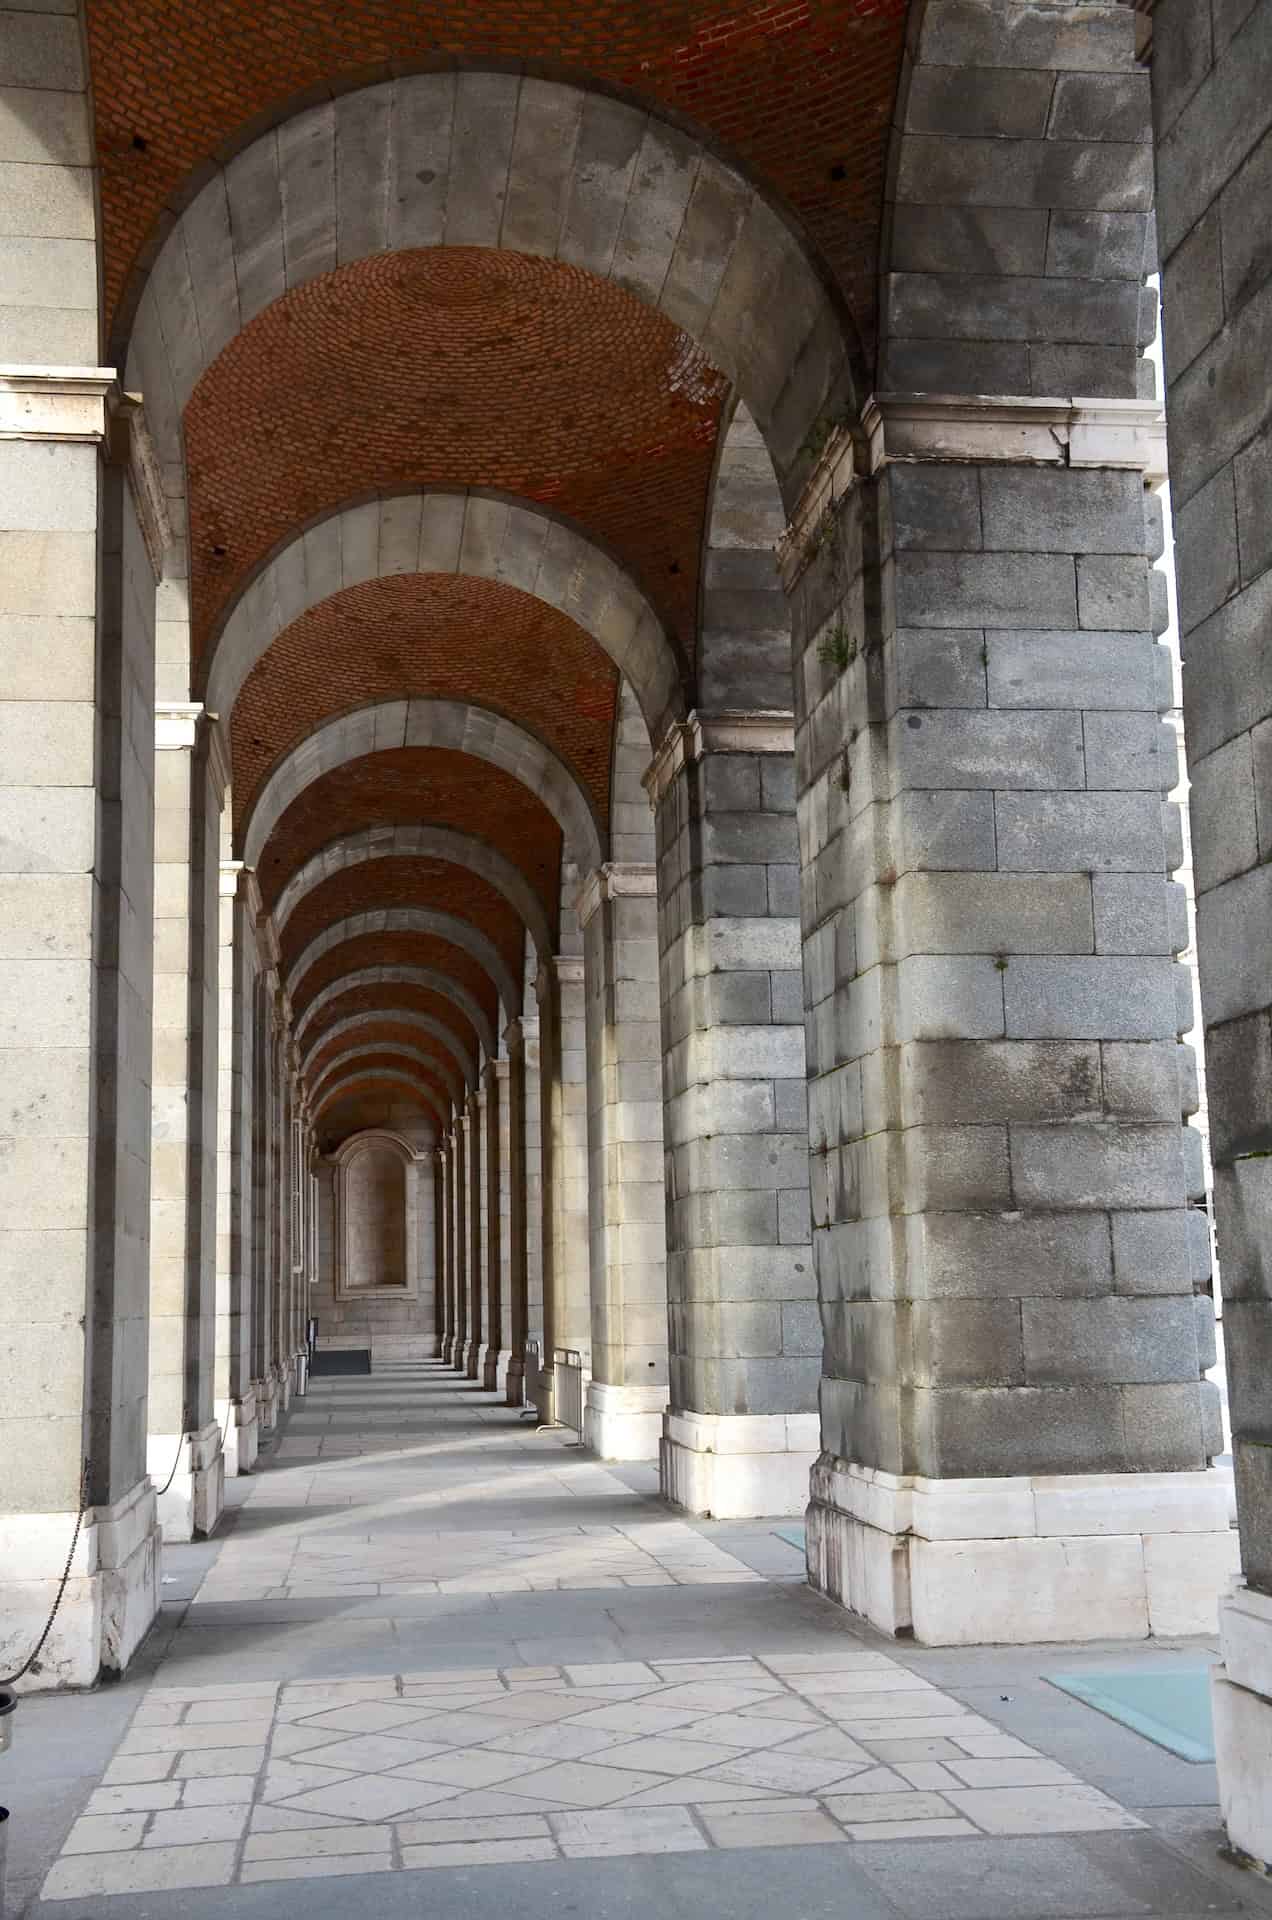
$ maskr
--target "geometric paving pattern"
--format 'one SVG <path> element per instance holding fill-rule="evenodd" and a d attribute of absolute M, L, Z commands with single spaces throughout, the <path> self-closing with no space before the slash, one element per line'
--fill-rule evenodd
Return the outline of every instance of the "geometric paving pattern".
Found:
<path fill-rule="evenodd" d="M 882 1653 L 846 1646 L 840 1651 L 555 1666 L 449 1669 L 334 1681 L 151 1688 L 43 1887 L 46 1901 L 313 1877 L 571 1858 L 902 1839 L 1095 1832 L 1143 1825 L 1115 1802 Z"/>

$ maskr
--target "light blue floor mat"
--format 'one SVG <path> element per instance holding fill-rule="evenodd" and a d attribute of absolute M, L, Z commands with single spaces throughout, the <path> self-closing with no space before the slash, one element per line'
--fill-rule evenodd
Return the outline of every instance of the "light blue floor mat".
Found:
<path fill-rule="evenodd" d="M 786 1527 L 779 1527 L 772 1529 L 776 1536 L 803 1553 L 806 1547 L 805 1530 L 804 1525 L 793 1525 Z"/>
<path fill-rule="evenodd" d="M 1208 1762 L 1215 1760 L 1210 1701 L 1209 1668 L 1203 1665 L 1144 1668 L 1126 1672 L 1104 1671 L 1044 1675 L 1052 1684 L 1187 1761 Z"/>

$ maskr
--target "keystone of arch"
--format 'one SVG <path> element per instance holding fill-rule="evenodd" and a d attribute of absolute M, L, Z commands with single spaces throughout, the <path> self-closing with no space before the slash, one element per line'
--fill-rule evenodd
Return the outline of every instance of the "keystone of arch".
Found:
<path fill-rule="evenodd" d="M 248 676 L 274 642 L 295 620 L 337 593 L 375 579 L 404 574 L 466 575 L 513 587 L 561 612 L 589 634 L 636 690 L 653 738 L 684 711 L 679 660 L 658 616 L 636 583 L 608 554 L 567 523 L 534 504 L 492 492 L 418 492 L 385 496 L 341 509 L 312 525 L 277 551 L 241 594 L 211 648 L 206 702 L 213 711 L 229 714 Z"/>
<path fill-rule="evenodd" d="M 845 327 L 803 242 L 744 176 L 696 138 L 641 107 L 563 82 L 473 69 L 404 75 L 309 107 L 264 132 L 211 175 L 167 233 L 140 300 L 127 356 L 126 385 L 143 389 L 161 460 L 182 471 L 181 415 L 202 374 L 250 320 L 293 288 L 366 256 L 442 245 L 501 249 L 563 262 L 621 286 L 682 329 L 696 349 L 732 380 L 764 434 L 792 510 L 810 434 L 829 404 L 851 392 L 851 362 Z M 451 128 L 482 125 L 482 139 L 450 138 Z M 690 351 L 680 376 L 692 383 L 695 355 Z"/>
<path fill-rule="evenodd" d="M 366 1009 L 341 1017 L 323 1032 L 313 1037 L 307 1047 L 301 1048 L 301 1072 L 306 1072 L 316 1052 L 338 1037 L 346 1037 L 372 1022 L 387 1021 L 399 1026 L 409 1026 L 421 1032 L 434 1032 L 436 1024 L 432 1017 L 410 1008 L 398 1008 L 389 1003 L 382 1008 Z M 339 992 L 348 990 L 342 985 Z"/>
<path fill-rule="evenodd" d="M 351 866 L 384 857 L 433 857 L 436 829 L 425 826 L 387 824 L 359 830 L 327 844 L 290 876 L 273 910 L 274 927 L 281 940 L 288 919 L 311 890 Z M 572 856 L 576 849 L 596 850 L 595 864 L 601 864 L 600 836 L 582 793 L 560 762 L 528 734 L 522 736 L 541 758 L 549 775 L 555 767 L 565 787 L 555 789 L 550 781 L 540 784 L 527 777 L 528 765 L 511 765 L 482 749 L 482 733 L 467 724 L 449 734 L 442 729 L 427 741 L 410 736 L 404 744 L 447 747 L 499 765 L 516 775 L 546 806 L 561 827 Z M 496 719 L 475 709 L 467 709 L 468 718 Z M 446 708 L 456 715 L 456 703 L 431 703 L 438 709 Z M 497 728 L 519 733 L 511 724 L 498 719 Z M 579 803 L 573 806 L 561 804 L 562 793 Z"/>
<path fill-rule="evenodd" d="M 473 1090 L 478 1084 L 477 1058 L 468 1052 L 448 1027 L 433 1016 L 410 1009 L 395 1010 L 390 1005 L 345 1016 L 312 1044 L 318 1045 L 338 1031 L 349 1032 L 354 1025 L 365 1023 L 368 1019 L 392 1019 L 396 1022 L 405 1019 L 409 1013 L 410 1025 L 438 1040 L 458 1066 L 460 1073 L 455 1078 L 456 1089 L 462 1084 Z M 437 1060 L 437 1070 L 447 1079 L 448 1087 L 453 1071 L 444 1060 Z"/>
<path fill-rule="evenodd" d="M 334 981 L 320 991 L 309 1004 L 294 1030 L 294 1042 L 305 1054 L 301 1042 L 308 1025 L 319 1012 L 342 994 L 357 988 L 385 985 L 422 987 L 451 1001 L 472 1024 L 487 1058 L 494 1058 L 497 1052 L 494 1029 L 479 1005 L 469 992 L 439 969 L 392 964 L 361 968 Z"/>
<path fill-rule="evenodd" d="M 441 938 L 466 953 L 482 967 L 494 985 L 508 1018 L 516 1018 L 522 1010 L 523 993 L 493 942 L 470 923 L 454 915 L 432 909 L 410 907 L 366 911 L 343 918 L 315 935 L 294 961 L 288 977 L 288 989 L 294 1001 L 298 996 L 303 978 L 310 969 L 339 946 L 361 938 L 393 933 L 416 933 Z"/>
<path fill-rule="evenodd" d="M 360 1083 L 371 1084 L 391 1083 L 402 1086 L 422 1105 L 427 1105 L 438 1117 L 443 1133 L 450 1127 L 451 1120 L 437 1095 L 407 1072 L 386 1068 L 380 1068 L 361 1075 L 355 1070 L 328 1088 L 320 1101 L 315 1104 L 313 1117 L 315 1124 L 332 1104 L 344 1094 Z"/>

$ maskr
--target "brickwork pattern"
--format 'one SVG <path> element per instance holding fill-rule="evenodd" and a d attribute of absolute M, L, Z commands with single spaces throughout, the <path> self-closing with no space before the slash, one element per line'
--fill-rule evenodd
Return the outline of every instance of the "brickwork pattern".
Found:
<path fill-rule="evenodd" d="M 130 308 L 161 217 L 205 159 L 236 149 L 243 128 L 281 119 L 288 102 L 316 89 L 338 91 L 392 68 L 441 66 L 451 59 L 532 62 L 623 88 L 697 124 L 790 202 L 846 290 L 864 331 L 868 332 L 889 113 L 900 63 L 905 9 L 902 0 L 763 0 L 728 8 L 715 0 L 652 0 L 638 8 L 558 0 L 546 8 L 517 0 L 471 0 L 461 9 L 440 0 L 409 6 L 402 0 L 355 0 L 334 14 L 317 13 L 301 0 L 285 0 L 265 18 L 242 0 L 215 0 L 175 20 L 163 0 L 89 0 L 88 33 L 97 115 L 107 311 Z M 792 111 L 800 116 L 801 138 L 790 139 Z"/>
<path fill-rule="evenodd" d="M 443 750 L 402 748 L 354 760 L 313 782 L 285 811 L 266 845 L 259 871 L 263 898 L 272 905 L 290 873 L 324 845 L 363 828 L 421 821 L 475 835 L 505 855 L 525 876 L 551 914 L 559 886 L 560 830 L 546 809 L 512 775 L 464 755 Z M 292 920 L 306 912 L 303 905 Z"/>
<path fill-rule="evenodd" d="M 318 724 L 359 707 L 408 696 L 467 701 L 514 719 L 542 739 L 585 786 L 602 823 L 608 815 L 608 759 L 618 681 L 616 669 L 593 640 L 564 615 L 510 586 L 465 575 L 403 574 L 366 582 L 329 598 L 288 627 L 249 675 L 234 707 L 232 731 L 236 818 L 245 820 L 270 770 Z"/>
<path fill-rule="evenodd" d="M 287 958 L 297 955 L 324 929 L 356 913 L 414 906 L 433 907 L 468 923 L 491 941 L 509 967 L 520 969 L 525 932 L 511 905 L 486 881 L 454 864 L 438 861 L 393 861 L 369 862 L 341 872 L 314 890 L 288 924 Z M 388 948 L 376 946 L 379 957 L 373 964 L 387 963 Z M 319 964 L 332 966 L 336 949 Z M 309 991 L 309 976 L 305 975 L 305 992 Z"/>
<path fill-rule="evenodd" d="M 340 979 L 365 968 L 383 966 L 419 967 L 442 971 L 471 994 L 493 1024 L 498 1016 L 497 992 L 489 976 L 476 960 L 448 941 L 424 934 L 382 933 L 344 941 L 305 972 L 292 995 L 293 1011 L 297 1025 L 316 995 Z"/>
<path fill-rule="evenodd" d="M 698 553 L 724 383 L 682 331 L 621 288 L 566 264 L 508 252 L 459 247 L 381 254 L 337 269 L 283 295 L 243 329 L 201 378 L 185 410 L 194 653 L 197 658 L 235 595 L 274 548 L 300 525 L 367 493 L 488 486 L 547 505 L 581 522 L 631 568 L 678 637 L 692 636 L 696 608 Z"/>

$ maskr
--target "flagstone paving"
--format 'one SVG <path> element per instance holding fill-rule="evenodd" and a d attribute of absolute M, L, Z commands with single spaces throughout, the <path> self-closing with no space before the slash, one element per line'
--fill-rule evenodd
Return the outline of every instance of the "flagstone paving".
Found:
<path fill-rule="evenodd" d="M 314 1683 L 151 1688 L 44 1886 L 43 1899 L 351 1873 L 581 1857 L 998 1834 L 1096 1832 L 1144 1825 L 1115 1801 L 881 1653 L 846 1646 L 819 1653 L 425 1671 Z"/>
<path fill-rule="evenodd" d="M 807 1591 L 797 1550 L 768 1523 L 690 1522 L 651 1497 L 648 1469 L 607 1469 L 558 1434 L 541 1433 L 437 1365 L 316 1383 L 238 1503 L 221 1541 L 165 1557 L 178 1581 L 199 1570 L 122 1686 L 85 1700 L 24 1702 L 31 1726 L 112 1715 L 114 1750 L 99 1741 L 18 1913 L 78 1920 L 204 1920 L 418 1910 L 408 1889 L 464 1918 L 555 1914 L 564 1895 L 553 1875 L 585 1876 L 565 1903 L 614 1910 L 771 1912 L 763 1862 L 776 1862 L 809 1915 L 841 1911 L 836 1886 L 851 1887 L 852 1918 L 904 1911 L 946 1920 L 954 1886 L 968 1915 L 992 1914 L 1226 1914 L 1264 1903 L 1216 1896 L 1193 1802 L 1214 1797 L 1210 1769 L 1191 1769 L 1048 1689 L 1040 1712 L 1036 1656 L 1005 1649 L 932 1651 L 890 1643 Z M 649 1876 L 678 1856 L 688 1906 Z M 1176 1812 L 1193 1820 L 1165 1842 L 1162 1823 Z M 1067 1727 L 1067 1750 L 1050 1750 L 1055 1716 Z M 816 1864 L 837 1847 L 839 1883 Z M 1140 1800 L 1128 1801 L 1128 1752 Z"/>

